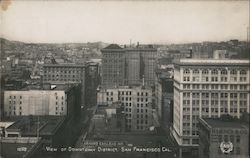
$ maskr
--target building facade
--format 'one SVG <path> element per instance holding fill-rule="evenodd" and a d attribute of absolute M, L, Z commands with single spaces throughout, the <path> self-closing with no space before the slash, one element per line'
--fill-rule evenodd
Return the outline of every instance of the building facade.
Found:
<path fill-rule="evenodd" d="M 76 84 L 80 83 L 81 85 L 81 106 L 85 106 L 85 88 L 86 90 L 85 83 L 86 78 L 85 75 L 85 65 L 71 64 L 44 64 L 43 69 L 43 73 L 42 80 L 43 84 L 48 84 L 46 83 L 53 84 Z"/>
<path fill-rule="evenodd" d="M 107 47 L 101 50 L 103 57 L 102 63 L 103 61 L 102 74 L 102 85 L 108 87 L 120 86 L 127 85 L 139 85 L 143 83 L 148 86 L 153 86 L 154 84 L 156 64 L 157 54 L 157 50 L 150 45 L 148 46 L 141 46 L 137 45 L 136 47 L 128 47 L 122 48 L 116 44 L 112 44 Z"/>
<path fill-rule="evenodd" d="M 99 70 L 99 66 L 98 63 L 93 63 L 91 62 L 86 64 L 86 82 L 85 80 L 86 86 L 86 102 L 85 102 L 87 106 L 95 106 L 97 101 L 97 88 L 100 82 Z"/>
<path fill-rule="evenodd" d="M 100 105 L 102 104 L 111 105 L 116 102 L 120 102 L 124 112 L 125 116 L 125 129 L 128 131 L 144 131 L 149 130 L 149 127 L 154 126 L 153 113 L 154 110 L 152 104 L 152 89 L 150 88 L 138 87 L 132 87 L 122 86 L 124 87 L 120 87 L 112 89 L 103 89 L 98 92 L 98 104 Z"/>
<path fill-rule="evenodd" d="M 249 113 L 249 74 L 250 76 L 249 67 L 249 60 L 219 60 L 211 59 L 205 60 L 199 59 L 181 59 L 180 61 L 175 63 L 174 78 L 174 116 L 172 133 L 179 145 L 185 147 L 198 147 L 198 128 L 197 124 L 199 118 L 217 118 L 224 114 L 230 114 L 231 116 L 239 118 L 243 112 Z"/>
<path fill-rule="evenodd" d="M 172 113 L 171 108 L 173 100 L 173 77 L 169 71 L 158 69 L 160 70 L 156 71 L 155 88 L 155 99 L 156 111 L 158 115 L 159 120 L 162 126 L 167 127 L 165 126 L 170 127 L 170 123 L 172 122 Z"/>
<path fill-rule="evenodd" d="M 34 89 L 12 90 L 8 90 L 4 91 L 4 117 L 21 116 L 37 115 L 41 116 L 45 115 L 66 116 L 73 116 L 75 111 L 77 102 L 76 99 L 77 95 L 76 94 L 75 87 L 69 87 L 66 85 L 57 85 L 50 89 L 51 87 L 43 89 Z"/>
<path fill-rule="evenodd" d="M 125 48 L 126 53 L 125 58 L 126 56 L 126 72 L 125 83 L 128 85 L 138 85 L 143 82 L 144 82 L 145 85 L 150 86 L 154 86 L 155 72 L 157 65 L 156 61 L 157 59 L 157 50 L 151 46 L 143 46 L 137 45 L 137 47 L 135 48 Z"/>
<path fill-rule="evenodd" d="M 125 69 L 125 56 L 124 49 L 123 49 L 119 46 L 115 44 L 112 44 L 101 50 L 102 54 L 102 85 L 108 87 L 115 86 L 124 85 Z"/>
<path fill-rule="evenodd" d="M 249 126 L 241 121 L 231 120 L 213 119 L 209 118 L 211 119 L 200 119 L 199 122 L 199 134 L 200 132 L 199 139 L 199 158 L 248 158 L 249 156 Z"/>

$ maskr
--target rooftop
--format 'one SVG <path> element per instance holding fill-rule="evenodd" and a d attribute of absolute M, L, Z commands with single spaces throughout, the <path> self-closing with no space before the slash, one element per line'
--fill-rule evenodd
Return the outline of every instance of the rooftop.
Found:
<path fill-rule="evenodd" d="M 115 44 L 111 44 L 106 47 L 102 49 L 104 50 L 109 49 L 124 49 L 119 46 L 120 45 Z"/>
<path fill-rule="evenodd" d="M 175 62 L 175 64 L 180 65 L 247 65 L 247 67 L 250 63 L 250 61 L 248 60 L 241 60 L 225 59 L 180 59 L 180 60 Z"/>
<path fill-rule="evenodd" d="M 116 44 L 111 44 L 106 47 L 102 49 L 102 50 L 106 51 L 104 50 L 113 51 L 111 50 L 118 51 L 146 51 L 144 50 L 151 51 L 156 51 L 158 50 L 154 48 L 153 45 L 138 45 L 135 47 L 126 47 L 125 45 L 125 48 L 123 48 Z"/>
<path fill-rule="evenodd" d="M 43 90 L 44 91 L 49 90 L 53 91 L 51 90 L 56 91 L 65 91 L 65 92 L 70 90 L 74 85 L 72 84 L 43 84 L 42 88 L 41 85 L 28 85 L 25 87 L 18 90 L 13 90 L 16 91 L 26 91 L 41 90 L 41 91 Z M 14 91 L 12 90 L 7 90 L 10 91 Z"/>
<path fill-rule="evenodd" d="M 243 124 L 245 123 L 239 120 L 224 120 L 220 118 L 202 118 L 201 121 L 202 121 L 212 128 L 246 128 L 246 124 Z"/>
<path fill-rule="evenodd" d="M 43 67 L 77 67 L 84 68 L 85 66 L 85 64 L 80 65 L 82 64 L 70 63 L 61 63 L 59 64 L 44 64 Z"/>
<path fill-rule="evenodd" d="M 53 135 L 57 130 L 63 122 L 65 119 L 65 117 L 61 116 L 22 116 L 18 116 L 12 119 L 18 120 L 16 121 L 5 130 L 10 131 L 20 131 L 22 135 L 23 136 L 27 135 L 31 135 L 33 136 L 37 135 L 37 129 L 39 126 L 39 134 L 42 135 Z"/>
<path fill-rule="evenodd" d="M 41 143 L 37 143 L 40 141 L 36 138 L 28 138 L 30 137 L 18 138 L 13 137 L 11 138 L 3 138 L 0 140 L 1 142 L 1 146 L 0 150 L 1 156 L 5 157 L 9 157 L 22 158 L 29 157 L 32 152 L 37 149 L 36 146 L 37 146 Z M 20 149 L 27 150 L 25 151 L 17 151 Z"/>

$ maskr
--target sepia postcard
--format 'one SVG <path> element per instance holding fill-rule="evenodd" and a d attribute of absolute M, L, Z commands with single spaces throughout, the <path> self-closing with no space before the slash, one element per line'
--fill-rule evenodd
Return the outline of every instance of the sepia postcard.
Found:
<path fill-rule="evenodd" d="M 250 2 L 246 0 L 135 0 L 22 0 L 0 0 L 0 158 L 161 158 L 249 158 L 249 118 L 250 96 L 250 42 L 249 23 Z"/>

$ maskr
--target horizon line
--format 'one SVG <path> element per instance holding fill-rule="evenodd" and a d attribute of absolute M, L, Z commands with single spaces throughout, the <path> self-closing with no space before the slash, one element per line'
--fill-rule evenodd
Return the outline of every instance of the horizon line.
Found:
<path fill-rule="evenodd" d="M 2 39 L 12 42 L 17 42 L 27 44 L 80 44 L 95 43 L 99 43 L 112 44 L 125 45 L 129 45 L 130 43 L 125 43 L 121 44 L 120 42 L 107 42 L 99 40 L 95 41 L 79 42 L 29 42 L 25 41 L 13 40 L 3 37 L 0 37 Z M 196 42 L 198 41 L 188 42 L 161 42 L 145 43 L 141 43 L 139 40 L 135 42 L 134 42 L 130 44 L 137 44 L 138 41 L 140 44 L 147 45 L 151 44 L 156 45 L 161 45 L 178 44 L 183 44 L 200 43 L 204 43 L 208 42 L 215 43 L 227 42 L 233 40 L 237 40 L 241 42 L 250 42 L 250 41 L 237 39 L 238 38 L 230 38 L 232 39 L 227 39 L 218 41 L 214 40 L 215 41 L 207 40 L 202 41 Z"/>

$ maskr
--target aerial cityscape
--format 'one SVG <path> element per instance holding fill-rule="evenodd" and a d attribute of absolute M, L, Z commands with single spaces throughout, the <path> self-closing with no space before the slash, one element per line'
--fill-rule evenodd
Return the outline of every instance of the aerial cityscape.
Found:
<path fill-rule="evenodd" d="M 47 14 L 35 9 L 40 6 L 50 12 L 52 5 L 58 14 L 52 16 L 63 17 L 62 9 L 65 2 L 39 2 L 12 2 L 0 12 L 3 16 L 3 27 L 0 42 L 0 80 L 0 158 L 129 158 L 249 158 L 249 119 L 250 97 L 250 51 L 249 18 L 246 26 L 244 20 L 239 20 L 237 15 L 245 16 L 245 8 L 241 4 L 250 4 L 246 1 L 240 1 L 233 4 L 227 4 L 226 8 L 218 7 L 222 5 L 216 1 L 208 3 L 186 2 L 195 5 L 194 12 L 187 13 L 197 18 L 206 6 L 218 13 L 214 16 L 228 15 L 230 8 L 241 8 L 243 12 L 231 13 L 231 18 L 238 21 L 233 23 L 229 20 L 214 20 L 220 25 L 228 23 L 232 28 L 242 24 L 241 30 L 238 36 L 234 36 L 233 30 L 221 32 L 222 39 L 210 39 L 211 33 L 197 35 L 197 39 L 189 36 L 194 32 L 190 31 L 182 40 L 172 37 L 177 35 L 169 32 L 169 37 L 162 36 L 156 39 L 149 34 L 158 34 L 156 30 L 147 33 L 149 27 L 142 29 L 142 24 L 148 27 L 148 20 L 140 15 L 147 15 L 147 8 L 152 6 L 152 16 L 159 14 L 159 19 L 165 15 L 164 7 L 182 8 L 179 3 L 173 2 L 143 2 L 133 3 L 131 9 L 126 8 L 133 2 L 82 2 L 69 2 L 67 11 L 70 16 L 77 15 L 76 19 L 90 16 L 87 28 L 94 32 L 87 34 L 81 42 L 77 34 L 70 34 L 74 28 L 78 34 L 78 26 L 64 26 L 69 27 L 65 35 L 59 36 L 57 31 L 65 31 L 64 28 L 53 29 L 55 24 L 49 24 L 50 18 Z M 112 27 L 108 30 L 95 30 L 96 24 L 100 17 L 104 19 L 126 17 L 132 21 L 99 21 L 103 28 L 111 27 L 105 23 L 111 23 Z M 127 30 L 118 30 L 125 22 L 134 27 L 132 30 L 143 29 L 134 33 L 138 38 L 133 38 L 129 35 L 123 40 Z M 14 22 L 10 19 L 27 15 L 24 8 L 34 8 L 30 10 L 33 14 Z M 36 33 L 26 27 L 36 27 L 42 24 L 47 30 L 41 30 Z M 90 15 L 86 15 L 93 7 L 101 11 L 93 14 L 99 18 Z M 198 28 L 206 25 L 208 30 L 213 31 L 214 27 L 210 28 L 203 20 L 199 19 L 202 24 Z M 187 18 L 184 12 L 172 16 Z M 107 40 L 103 39 L 107 35 L 100 32 L 112 32 L 112 28 L 114 32 L 107 36 Z M 82 15 L 74 14 L 85 7 Z M 64 23 L 62 19 L 55 19 L 55 23 Z M 176 28 L 171 32 L 188 31 Z M 191 4 L 182 10 L 192 10 Z M 142 20 L 131 17 L 137 14 Z M 99 3 L 105 4 L 103 8 L 99 7 Z M 123 14 L 123 9 L 131 11 Z M 23 38 L 22 31 L 28 36 Z M 117 35 L 117 30 L 124 33 Z M 79 26 L 86 26 L 79 22 Z M 149 35 L 147 39 L 143 33 Z M 56 8 L 55 3 L 61 7 Z M 37 21 L 32 18 L 39 17 Z M 11 25 L 12 30 L 6 26 Z M 26 31 L 32 32 L 27 35 Z M 205 9 L 210 14 L 209 9 Z M 80 4 L 84 6 L 79 8 Z"/>

